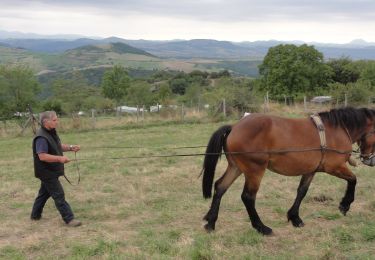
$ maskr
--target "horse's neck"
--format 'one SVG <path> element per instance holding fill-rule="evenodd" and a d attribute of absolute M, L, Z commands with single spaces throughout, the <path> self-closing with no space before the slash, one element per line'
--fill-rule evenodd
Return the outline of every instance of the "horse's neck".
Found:
<path fill-rule="evenodd" d="M 353 143 L 358 142 L 356 141 L 360 141 L 359 140 L 363 134 L 363 130 L 361 129 L 355 129 L 357 130 L 348 131 L 349 136 L 350 135 L 352 142 Z"/>

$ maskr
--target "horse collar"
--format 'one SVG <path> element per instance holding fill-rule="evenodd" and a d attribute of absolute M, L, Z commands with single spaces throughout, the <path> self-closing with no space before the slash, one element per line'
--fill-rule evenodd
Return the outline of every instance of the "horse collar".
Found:
<path fill-rule="evenodd" d="M 321 119 L 319 115 L 317 114 L 312 114 L 311 117 L 316 126 L 318 130 L 320 141 L 321 148 L 323 149 L 327 148 L 326 137 L 325 132 L 325 128 Z"/>

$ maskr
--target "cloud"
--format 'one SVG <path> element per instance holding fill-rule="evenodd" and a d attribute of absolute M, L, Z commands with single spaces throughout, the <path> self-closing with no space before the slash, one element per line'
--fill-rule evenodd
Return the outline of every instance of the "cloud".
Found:
<path fill-rule="evenodd" d="M 375 40 L 372 31 L 375 26 L 375 1 L 371 0 L 236 0 L 180 0 L 176 1 L 164 0 L 63 0 L 2 0 L 0 12 L 0 29 L 7 30 L 16 30 L 41 33 L 70 33 L 103 36 L 116 36 L 135 39 L 175 39 L 210 38 L 236 41 L 241 40 L 277 39 L 284 40 L 324 41 L 343 42 L 358 38 Z"/>
<path fill-rule="evenodd" d="M 255 21 L 264 22 L 272 20 L 278 20 L 311 21 L 324 18 L 327 22 L 331 21 L 340 20 L 338 21 L 369 19 L 375 22 L 375 1 L 371 0 L 313 0 L 287 0 L 283 1 L 277 0 L 184 0 L 175 1 L 165 0 L 125 0 L 121 1 L 115 0 L 81 0 L 77 1 L 71 0 L 42 0 L 38 1 L 16 0 L 6 0 L 2 2 L 2 8 L 10 7 L 33 6 L 43 7 L 51 9 L 70 8 L 77 10 L 106 15 L 125 15 L 134 14 L 160 16 L 165 16 L 179 18 L 205 20 L 216 22 L 230 21 L 235 22 Z"/>

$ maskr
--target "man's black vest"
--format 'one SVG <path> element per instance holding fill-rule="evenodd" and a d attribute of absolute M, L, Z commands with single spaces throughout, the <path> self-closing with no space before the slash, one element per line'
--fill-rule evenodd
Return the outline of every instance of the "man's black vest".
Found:
<path fill-rule="evenodd" d="M 36 135 L 33 140 L 32 146 L 33 150 L 34 166 L 35 177 L 39 178 L 42 180 L 56 178 L 64 174 L 64 164 L 57 162 L 44 162 L 40 160 L 38 155 L 36 152 L 36 139 L 39 137 L 46 138 L 48 145 L 48 154 L 62 156 L 63 152 L 60 139 L 55 130 L 56 129 L 48 130 L 42 127 L 37 131 Z"/>

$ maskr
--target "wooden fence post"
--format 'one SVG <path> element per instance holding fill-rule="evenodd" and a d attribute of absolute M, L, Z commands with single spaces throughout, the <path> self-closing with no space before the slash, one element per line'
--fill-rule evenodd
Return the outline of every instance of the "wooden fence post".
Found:
<path fill-rule="evenodd" d="M 182 104 L 181 107 L 181 120 L 184 121 L 184 104 Z"/>
<path fill-rule="evenodd" d="M 139 121 L 139 105 L 137 105 L 137 110 L 136 114 L 137 118 L 137 124 Z"/>
<path fill-rule="evenodd" d="M 96 120 L 95 113 L 95 109 L 91 109 L 91 113 L 92 123 L 92 128 L 95 129 L 96 127 Z"/>
<path fill-rule="evenodd" d="M 226 117 L 226 101 L 227 100 L 223 99 L 223 113 L 225 119 Z"/>
<path fill-rule="evenodd" d="M 145 105 L 143 105 L 142 108 L 142 121 L 144 121 L 145 117 Z"/>
<path fill-rule="evenodd" d="M 345 96 L 344 107 L 347 107 L 348 102 L 347 95 L 345 92 Z"/>

